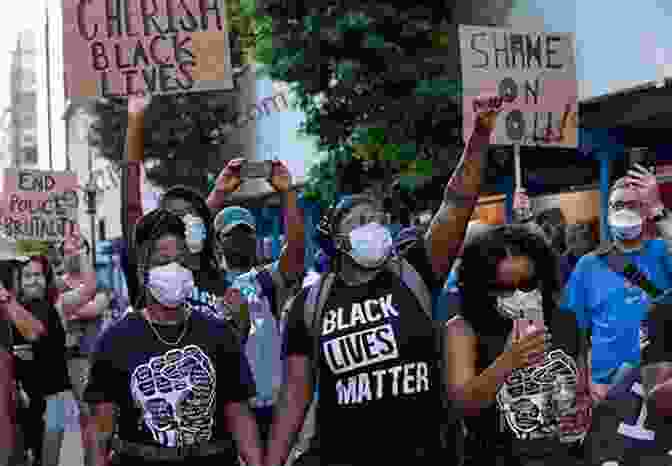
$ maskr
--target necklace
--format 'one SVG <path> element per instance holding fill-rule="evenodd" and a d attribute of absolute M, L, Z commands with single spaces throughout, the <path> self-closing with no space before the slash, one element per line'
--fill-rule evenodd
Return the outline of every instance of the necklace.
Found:
<path fill-rule="evenodd" d="M 179 346 L 182 340 L 186 334 L 188 325 L 188 320 L 189 316 L 185 317 L 184 326 L 182 332 L 178 338 L 174 343 L 168 341 L 163 338 L 158 331 L 154 326 L 152 320 L 148 314 L 146 310 L 144 310 L 143 313 L 148 324 L 150 328 L 159 341 L 168 346 Z"/>

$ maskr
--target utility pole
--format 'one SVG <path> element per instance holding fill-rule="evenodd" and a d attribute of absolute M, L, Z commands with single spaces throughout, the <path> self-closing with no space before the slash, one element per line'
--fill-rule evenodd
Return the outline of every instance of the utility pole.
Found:
<path fill-rule="evenodd" d="M 98 189 L 93 171 L 93 149 L 89 146 L 88 153 L 88 157 L 89 179 L 87 185 L 84 187 L 85 191 L 87 206 L 86 212 L 90 217 L 91 238 L 92 256 L 91 258 L 94 271 L 96 267 L 96 214 L 97 208 L 96 203 L 97 199 Z"/>

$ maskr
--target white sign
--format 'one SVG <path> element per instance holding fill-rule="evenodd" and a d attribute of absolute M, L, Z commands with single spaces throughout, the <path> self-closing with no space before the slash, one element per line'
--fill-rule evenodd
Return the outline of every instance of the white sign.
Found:
<path fill-rule="evenodd" d="M 499 95 L 505 99 L 493 136 L 492 144 L 510 145 L 516 143 L 526 146 L 538 146 L 576 148 L 578 138 L 578 120 L 577 85 L 573 33 L 553 33 L 528 30 L 460 25 L 459 32 L 463 87 L 463 133 L 465 141 L 470 137 L 479 108 L 474 101 L 478 96 Z"/>

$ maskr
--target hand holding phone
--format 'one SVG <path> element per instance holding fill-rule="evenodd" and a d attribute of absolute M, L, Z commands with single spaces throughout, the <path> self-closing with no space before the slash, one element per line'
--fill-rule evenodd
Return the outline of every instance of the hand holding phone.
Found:
<path fill-rule="evenodd" d="M 248 161 L 244 162 L 241 166 L 240 177 L 249 179 L 253 178 L 257 178 L 270 179 L 272 175 L 272 161 L 265 160 L 267 161 Z"/>

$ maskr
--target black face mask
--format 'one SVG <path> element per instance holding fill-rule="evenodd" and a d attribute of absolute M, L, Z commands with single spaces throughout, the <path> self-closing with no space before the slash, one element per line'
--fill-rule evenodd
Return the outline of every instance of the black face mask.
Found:
<path fill-rule="evenodd" d="M 256 238 L 252 236 L 235 236 L 221 241 L 221 249 L 226 258 L 226 261 L 229 268 L 240 269 L 250 269 L 256 262 L 257 249 Z"/>

